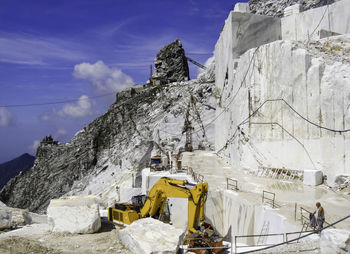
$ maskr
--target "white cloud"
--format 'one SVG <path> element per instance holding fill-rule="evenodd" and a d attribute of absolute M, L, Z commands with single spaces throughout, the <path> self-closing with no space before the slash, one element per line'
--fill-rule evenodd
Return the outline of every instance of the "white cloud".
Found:
<path fill-rule="evenodd" d="M 45 113 L 41 115 L 40 114 L 39 119 L 42 121 L 49 121 L 50 119 L 50 118 L 49 114 Z"/>
<path fill-rule="evenodd" d="M 114 92 L 128 86 L 133 85 L 133 81 L 131 77 L 127 75 L 117 68 L 111 68 L 104 64 L 103 61 L 98 61 L 93 64 L 87 63 L 83 63 L 75 65 L 74 69 L 73 76 L 79 79 L 83 79 L 88 81 L 98 90 L 104 92 Z"/>
<path fill-rule="evenodd" d="M 37 149 L 40 144 L 40 141 L 38 140 L 34 140 L 32 145 L 31 145 L 28 147 L 31 152 L 35 153 Z"/>
<path fill-rule="evenodd" d="M 5 108 L 4 107 L 0 107 L 0 126 L 9 126 L 13 121 L 13 117 L 11 113 Z"/>
<path fill-rule="evenodd" d="M 82 95 L 78 100 L 77 102 L 64 104 L 64 105 L 61 110 L 54 110 L 56 114 L 60 116 L 61 117 L 65 117 L 69 116 L 75 118 L 79 118 L 84 117 L 93 113 L 92 110 L 92 102 L 87 95 Z"/>
<path fill-rule="evenodd" d="M 55 140 L 56 139 L 59 139 L 65 137 L 67 133 L 68 132 L 64 129 L 58 129 L 54 135 Z"/>

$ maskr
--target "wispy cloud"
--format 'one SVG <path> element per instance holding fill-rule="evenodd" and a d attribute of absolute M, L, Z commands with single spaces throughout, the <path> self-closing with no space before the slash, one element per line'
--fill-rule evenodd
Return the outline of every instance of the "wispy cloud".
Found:
<path fill-rule="evenodd" d="M 41 121 L 49 121 L 51 118 L 49 114 L 47 113 L 45 113 L 41 115 L 40 114 L 39 119 Z"/>
<path fill-rule="evenodd" d="M 34 140 L 32 145 L 31 145 L 27 148 L 33 153 L 35 153 L 40 144 L 40 141 L 38 140 Z"/>
<path fill-rule="evenodd" d="M 5 108 L 4 107 L 0 107 L 0 126 L 8 126 L 12 124 L 14 119 L 14 118 L 10 112 Z"/>
<path fill-rule="evenodd" d="M 115 92 L 121 89 L 133 84 L 132 78 L 124 73 L 118 68 L 111 68 L 105 64 L 101 61 L 97 61 L 97 62 L 93 64 L 87 63 L 83 63 L 75 65 L 74 69 L 73 76 L 79 79 L 87 80 L 91 84 L 99 91 L 104 92 Z"/>
<path fill-rule="evenodd" d="M 60 129 L 59 128 L 53 136 L 56 140 L 58 140 L 65 137 L 67 135 L 67 131 L 65 129 L 61 128 Z"/>
<path fill-rule="evenodd" d="M 54 109 L 54 114 L 55 112 L 58 116 L 63 117 L 82 118 L 89 115 L 93 114 L 92 106 L 93 108 L 93 103 L 87 95 L 82 95 L 77 102 L 64 104 L 62 108 L 59 110 Z"/>
<path fill-rule="evenodd" d="M 0 62 L 28 65 L 48 65 L 52 61 L 58 61 L 62 60 L 67 61 L 79 61 L 86 59 L 86 55 L 80 50 L 81 46 L 74 42 L 63 39 L 42 37 L 25 34 L 5 33 L 0 33 Z"/>
<path fill-rule="evenodd" d="M 99 37 L 103 37 L 109 39 L 109 38 L 114 36 L 115 35 L 120 35 L 120 33 L 124 31 L 127 26 L 143 18 L 142 16 L 132 16 L 130 17 L 122 20 L 122 21 L 110 24 L 105 25 L 101 27 L 100 25 L 97 29 L 92 29 L 90 32 L 98 36 Z"/>

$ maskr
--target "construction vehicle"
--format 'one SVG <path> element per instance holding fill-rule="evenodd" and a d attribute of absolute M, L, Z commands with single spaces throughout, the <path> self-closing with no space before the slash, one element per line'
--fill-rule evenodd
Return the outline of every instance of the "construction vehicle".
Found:
<path fill-rule="evenodd" d="M 199 220 L 204 222 L 204 206 L 208 189 L 208 183 L 191 184 L 186 180 L 180 180 L 163 177 L 156 182 L 150 191 L 147 197 L 142 195 L 133 197 L 132 203 L 122 203 L 116 204 L 108 209 L 108 220 L 117 224 L 131 224 L 132 222 L 141 218 L 150 217 L 159 218 L 164 212 L 167 200 L 167 198 L 188 198 L 188 232 L 193 233 L 197 232 L 199 225 Z M 192 188 L 188 188 L 187 186 L 192 186 Z"/>
<path fill-rule="evenodd" d="M 166 170 L 169 166 L 169 160 L 167 156 L 155 155 L 156 156 L 152 156 L 150 161 L 150 165 L 149 165 L 151 170 L 154 171 L 162 171 Z"/>

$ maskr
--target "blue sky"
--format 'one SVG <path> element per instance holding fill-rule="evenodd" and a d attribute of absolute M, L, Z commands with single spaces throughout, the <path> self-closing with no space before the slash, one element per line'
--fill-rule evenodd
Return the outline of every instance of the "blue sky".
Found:
<path fill-rule="evenodd" d="M 28 1 L 22 0 L 0 0 L 0 106 L 43 103 L 70 100 L 74 100 L 68 103 L 50 105 L 17 107 L 0 107 L 0 163 L 20 155 L 25 152 L 35 154 L 35 147 L 44 136 L 51 134 L 61 142 L 69 141 L 75 133 L 97 117 L 107 111 L 110 104 L 114 102 L 116 91 L 133 84 L 143 84 L 149 77 L 149 67 L 159 49 L 178 38 L 182 41 L 187 55 L 202 63 L 210 57 L 225 20 L 236 1 L 220 0 L 155 1 L 93 0 Z M 198 69 L 190 64 L 191 78 L 196 77 Z M 107 96 L 94 98 L 101 95 Z"/>

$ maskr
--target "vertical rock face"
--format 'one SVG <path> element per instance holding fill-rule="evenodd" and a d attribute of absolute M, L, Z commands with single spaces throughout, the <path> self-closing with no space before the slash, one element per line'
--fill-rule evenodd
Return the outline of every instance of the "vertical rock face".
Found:
<path fill-rule="evenodd" d="M 295 4 L 300 4 L 302 9 L 300 10 L 305 11 L 309 9 L 320 7 L 325 5 L 334 3 L 334 0 L 250 0 L 249 3 L 249 7 L 252 13 L 256 13 L 256 14 L 272 16 L 281 17 L 283 16 L 284 10 L 285 8 Z"/>
<path fill-rule="evenodd" d="M 154 84 L 159 84 L 157 85 L 165 84 L 178 81 L 185 81 L 190 79 L 189 74 L 189 70 L 186 55 L 185 57 L 185 52 L 180 41 L 176 40 L 163 48 L 158 52 L 154 62 L 155 66 L 155 71 L 151 78 Z"/>

